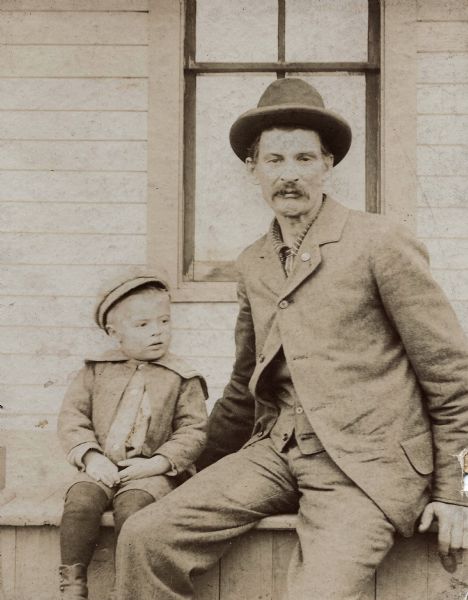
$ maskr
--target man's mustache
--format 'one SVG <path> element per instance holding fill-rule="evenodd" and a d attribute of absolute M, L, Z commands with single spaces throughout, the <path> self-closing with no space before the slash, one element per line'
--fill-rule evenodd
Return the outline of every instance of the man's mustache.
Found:
<path fill-rule="evenodd" d="M 295 193 L 296 194 L 307 197 L 308 195 L 304 188 L 297 184 L 280 184 L 274 188 L 273 193 L 274 196 L 283 196 L 283 197 L 287 194 Z"/>

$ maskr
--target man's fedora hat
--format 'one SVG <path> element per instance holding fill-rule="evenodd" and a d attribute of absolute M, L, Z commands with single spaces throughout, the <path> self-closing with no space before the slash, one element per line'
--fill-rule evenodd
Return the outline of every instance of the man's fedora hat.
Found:
<path fill-rule="evenodd" d="M 111 287 L 107 289 L 96 308 L 95 317 L 96 322 L 101 329 L 105 330 L 107 323 L 107 315 L 110 309 L 123 299 L 140 288 L 153 285 L 169 293 L 170 290 L 167 275 L 162 269 L 161 272 L 156 274 L 139 274 L 128 279 L 121 280 L 116 284 L 111 284 Z"/>
<path fill-rule="evenodd" d="M 326 148 L 334 155 L 334 165 L 338 164 L 344 157 L 350 148 L 352 137 L 351 128 L 345 119 L 339 115 L 326 109 L 322 97 L 315 88 L 303 80 L 296 78 L 286 78 L 277 80 L 270 84 L 262 95 L 256 108 L 250 110 L 242 114 L 231 127 L 230 134 L 230 143 L 237 156 L 243 161 L 247 158 L 250 147 L 260 133 L 266 129 L 273 127 L 290 126 L 311 129 L 317 132 Z"/>

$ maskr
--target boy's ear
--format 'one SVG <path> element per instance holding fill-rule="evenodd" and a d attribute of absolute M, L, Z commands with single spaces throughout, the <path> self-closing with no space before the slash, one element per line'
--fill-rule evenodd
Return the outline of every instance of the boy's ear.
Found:
<path fill-rule="evenodd" d="M 108 324 L 107 326 L 106 324 L 105 330 L 108 336 L 112 337 L 116 337 L 117 333 L 116 329 L 110 324 Z"/>

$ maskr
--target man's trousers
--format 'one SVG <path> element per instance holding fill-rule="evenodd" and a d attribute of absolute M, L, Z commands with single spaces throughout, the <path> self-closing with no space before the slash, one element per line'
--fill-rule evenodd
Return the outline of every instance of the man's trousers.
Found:
<path fill-rule="evenodd" d="M 228 548 L 233 540 L 250 529 L 262 518 L 273 514 L 299 511 L 297 527 L 298 540 L 289 567 L 287 594 L 288 600 L 358 600 L 362 589 L 393 543 L 394 528 L 381 511 L 333 462 L 325 452 L 303 456 L 294 443 L 285 451 L 279 454 L 268 437 L 226 457 L 200 473 L 155 504 L 149 506 L 130 517 L 124 525 L 118 542 L 116 567 L 117 575 L 118 600 L 189 600 L 193 595 L 192 577 L 209 569 Z"/>

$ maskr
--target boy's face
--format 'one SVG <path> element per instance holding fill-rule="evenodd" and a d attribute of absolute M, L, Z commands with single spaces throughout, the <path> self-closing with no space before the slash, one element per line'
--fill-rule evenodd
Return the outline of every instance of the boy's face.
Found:
<path fill-rule="evenodd" d="M 146 290 L 125 298 L 109 311 L 107 330 L 108 334 L 118 340 L 122 351 L 130 358 L 149 361 L 159 359 L 167 352 L 171 339 L 170 308 L 170 300 L 168 294 L 154 290 Z"/>

